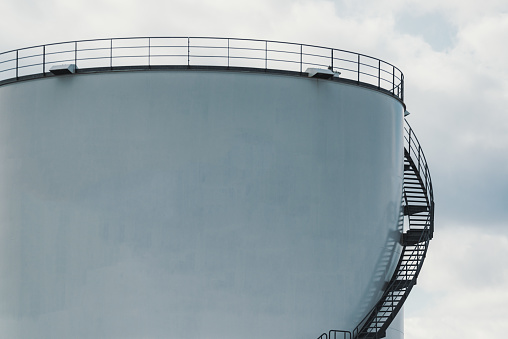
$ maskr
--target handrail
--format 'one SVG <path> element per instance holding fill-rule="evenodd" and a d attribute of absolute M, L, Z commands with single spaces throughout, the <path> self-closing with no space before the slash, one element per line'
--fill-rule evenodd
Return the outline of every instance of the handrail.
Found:
<path fill-rule="evenodd" d="M 429 169 L 426 158 L 418 139 L 409 123 L 405 119 L 404 134 L 405 148 L 416 167 L 422 181 L 425 191 L 426 203 L 431 210 L 429 210 L 429 215 L 432 219 L 428 221 L 432 238 L 434 230 L 433 210 L 434 206 L 433 187 Z"/>
<path fill-rule="evenodd" d="M 408 168 L 404 170 L 403 199 L 407 207 L 418 208 L 412 213 L 407 213 L 409 220 L 409 231 L 403 235 L 402 241 L 403 249 L 394 273 L 383 295 L 352 332 L 355 339 L 366 338 L 383 338 L 386 330 L 401 308 L 416 282 L 424 262 L 430 241 L 433 237 L 434 225 L 434 202 L 432 184 L 426 159 L 419 142 L 407 120 L 404 129 L 404 138 L 405 142 L 404 149 L 404 155 Z M 409 237 L 414 234 L 418 235 L 416 239 L 404 240 L 405 235 Z M 407 190 L 411 190 L 411 194 L 407 194 Z M 406 171 L 410 172 L 406 178 Z"/>
<path fill-rule="evenodd" d="M 209 37 L 128 37 L 124 38 L 91 39 L 61 42 L 22 48 L 0 53 L 0 84 L 29 75 L 46 75 L 51 66 L 61 63 L 74 63 L 77 69 L 98 68 L 103 67 L 144 66 L 148 68 L 155 66 L 204 66 L 243 67 L 260 69 L 289 71 L 303 73 L 308 67 L 328 68 L 341 73 L 340 78 L 371 86 L 388 92 L 403 102 L 404 98 L 404 75 L 397 67 L 385 61 L 362 54 L 344 50 L 314 45 L 268 40 Z"/>
<path fill-rule="evenodd" d="M 350 331 L 340 330 L 330 330 L 329 333 L 329 339 L 341 339 L 342 336 L 342 339 L 350 339 L 352 338 L 352 334 Z M 340 335 L 340 336 L 337 335 L 341 334 Z M 333 333 L 333 337 L 332 335 Z"/>
<path fill-rule="evenodd" d="M 316 339 L 341 339 L 340 337 L 342 337 L 342 339 L 351 339 L 352 338 L 352 334 L 350 331 L 338 330 L 331 330 L 327 333 L 323 333 Z"/>

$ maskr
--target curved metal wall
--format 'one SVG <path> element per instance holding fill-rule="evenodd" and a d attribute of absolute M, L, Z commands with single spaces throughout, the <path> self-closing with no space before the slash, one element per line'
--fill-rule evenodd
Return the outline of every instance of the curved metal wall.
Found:
<path fill-rule="evenodd" d="M 55 77 L 0 86 L 0 331 L 8 338 L 313 338 L 330 329 L 352 329 L 376 301 L 385 279 L 389 279 L 400 252 L 398 222 L 403 173 L 402 104 L 386 94 L 352 85 L 303 77 L 241 72 L 197 71 L 174 71 L 166 72 L 118 72 Z"/>

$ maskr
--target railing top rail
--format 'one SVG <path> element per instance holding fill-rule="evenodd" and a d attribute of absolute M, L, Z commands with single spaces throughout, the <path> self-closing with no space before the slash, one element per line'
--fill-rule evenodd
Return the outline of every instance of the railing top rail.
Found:
<path fill-rule="evenodd" d="M 123 66 L 144 66 L 144 64 L 127 60 L 130 57 L 147 57 L 149 67 L 151 59 L 155 57 L 161 59 L 168 56 L 152 51 L 157 48 L 175 49 L 187 47 L 188 66 L 198 65 L 205 66 L 201 63 L 193 63 L 191 58 L 202 58 L 207 57 L 221 58 L 221 56 L 207 54 L 196 50 L 201 49 L 213 51 L 219 49 L 224 49 L 228 51 L 228 56 L 222 56 L 223 61 L 227 60 L 227 67 L 232 59 L 242 59 L 243 64 L 235 67 L 259 68 L 300 72 L 304 71 L 303 67 L 327 67 L 341 73 L 340 78 L 352 80 L 360 84 L 367 84 L 390 93 L 403 102 L 403 93 L 404 77 L 400 69 L 390 63 L 367 55 L 346 50 L 316 45 L 272 40 L 198 36 L 194 37 L 176 36 L 140 36 L 130 37 L 87 39 L 52 43 L 21 48 L 0 53 L 0 61 L 11 53 L 16 57 L 7 57 L 7 61 L 0 64 L 0 72 L 12 68 L 9 62 L 15 63 L 16 74 L 9 79 L 18 79 L 23 75 L 45 74 L 48 66 L 59 62 L 54 60 L 46 60 L 46 57 L 67 53 L 75 52 L 76 68 L 93 68 L 93 66 L 78 65 L 86 58 L 79 57 L 78 54 L 103 50 L 110 50 L 110 55 L 98 59 L 112 59 L 113 51 L 147 48 L 147 52 L 143 54 L 115 56 L 116 61 L 120 63 L 120 57 Z M 36 58 L 40 56 L 42 60 L 30 66 L 41 66 L 33 70 L 22 70 L 26 73 L 17 72 L 22 68 L 22 61 L 28 57 Z M 264 50 L 264 68 L 254 62 L 260 58 L 251 54 Z M 160 42 L 164 40 L 184 40 L 181 46 Z M 229 53 L 241 51 L 252 52 L 239 56 L 233 56 Z M 283 53 L 284 57 L 269 57 L 269 53 Z M 180 63 L 167 61 L 164 65 L 180 65 Z M 216 43 L 228 41 L 223 46 Z M 101 46 L 89 46 L 98 42 Z M 248 43 L 260 44 L 254 47 Z M 1 82 L 10 78 L 0 78 Z M 158 39 L 157 45 L 152 44 Z M 116 67 L 111 62 L 110 67 Z M 216 66 L 213 62 L 209 66 Z M 124 42 L 133 42 L 128 45 Z M 25 54 L 34 51 L 29 55 Z M 73 46 L 70 50 L 69 45 Z M 195 44 L 196 40 L 200 42 Z"/>
<path fill-rule="evenodd" d="M 397 67 L 390 63 L 380 59 L 364 54 L 346 50 L 318 45 L 297 43 L 293 42 L 287 42 L 275 40 L 268 40 L 244 38 L 236 38 L 201 36 L 194 36 L 190 37 L 182 36 L 139 36 L 137 37 L 127 37 L 107 38 L 87 39 L 75 40 L 37 45 L 0 52 L 0 55 L 29 49 L 46 47 L 51 46 L 69 44 L 89 42 L 104 41 L 130 40 L 153 39 L 194 39 L 217 40 L 244 41 L 258 42 L 275 43 L 286 45 L 290 45 L 308 47 L 338 51 L 355 55 L 357 55 L 375 60 L 379 60 L 385 64 L 393 67 L 402 73 Z"/>
<path fill-rule="evenodd" d="M 416 166 L 418 166 L 425 188 L 427 192 L 430 203 L 433 203 L 433 191 L 432 182 L 428 165 L 425 155 L 418 139 L 414 131 L 406 119 L 404 130 L 405 128 L 404 138 L 407 145 L 407 150 L 412 158 L 416 163 Z"/>

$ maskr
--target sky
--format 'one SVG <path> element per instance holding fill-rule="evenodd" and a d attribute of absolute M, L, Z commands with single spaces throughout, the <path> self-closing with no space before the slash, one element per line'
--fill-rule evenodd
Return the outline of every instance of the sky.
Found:
<path fill-rule="evenodd" d="M 83 39 L 142 36 L 209 36 L 266 39 L 327 46 L 367 54 L 394 64 L 404 72 L 407 110 L 412 114 L 408 117 L 424 149 L 433 178 L 436 206 L 436 233 L 419 279 L 405 306 L 405 332 L 408 339 L 506 337 L 508 330 L 508 217 L 508 2 L 504 0 L 263 0 L 250 1 L 238 0 L 44 0 L 1 0 L 0 5 L 0 51 L 55 42 Z"/>

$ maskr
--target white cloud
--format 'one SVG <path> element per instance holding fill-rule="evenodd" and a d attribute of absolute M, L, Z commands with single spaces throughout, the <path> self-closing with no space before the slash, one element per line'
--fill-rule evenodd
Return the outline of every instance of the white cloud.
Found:
<path fill-rule="evenodd" d="M 436 239 L 432 241 L 427 260 L 421 273 L 415 296 L 410 296 L 406 310 L 406 337 L 420 339 L 444 338 L 456 339 L 503 337 L 508 329 L 508 324 L 505 320 L 508 316 L 508 263 L 505 259 L 508 255 L 508 237 L 485 232 L 474 227 L 449 227 L 436 233 Z M 419 300 L 430 296 L 434 296 L 427 300 L 425 309 L 417 309 Z"/>
<path fill-rule="evenodd" d="M 468 55 L 475 63 L 480 63 L 484 71 L 491 72 L 499 75 L 499 73 L 506 74 L 506 55 L 508 55 L 508 46 L 505 41 L 508 41 L 508 12 L 506 13 L 496 13 L 492 15 L 483 17 L 466 25 L 461 29 L 459 38 L 461 42 L 458 49 L 461 53 Z"/>
<path fill-rule="evenodd" d="M 430 0 L 426 1 L 412 0 L 405 0 L 402 4 L 412 6 L 413 10 L 420 13 L 439 12 L 443 13 L 452 21 L 459 26 L 465 25 L 485 16 L 491 16 L 493 13 L 508 12 L 508 3 L 503 0 L 466 1 L 462 0 Z"/>

